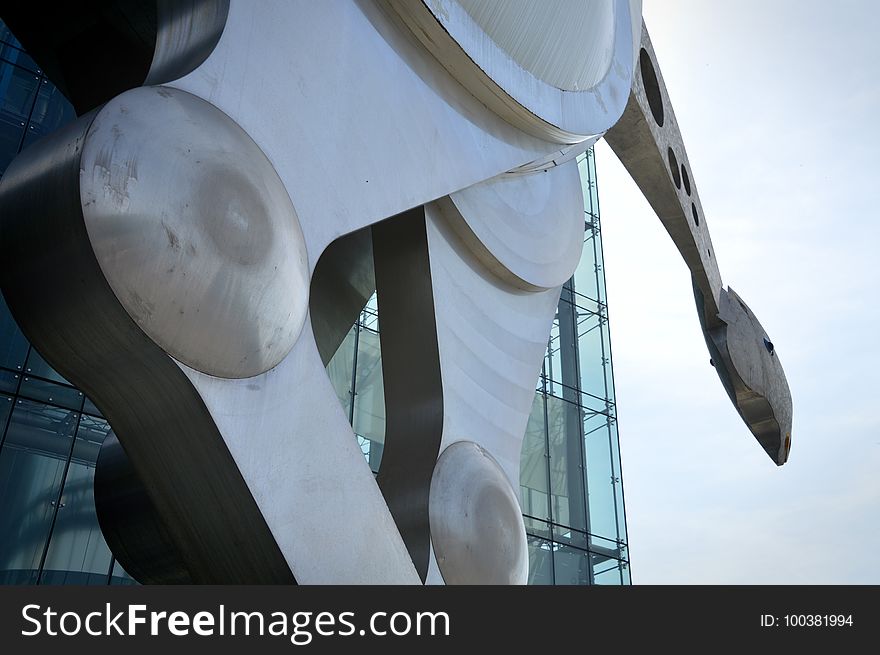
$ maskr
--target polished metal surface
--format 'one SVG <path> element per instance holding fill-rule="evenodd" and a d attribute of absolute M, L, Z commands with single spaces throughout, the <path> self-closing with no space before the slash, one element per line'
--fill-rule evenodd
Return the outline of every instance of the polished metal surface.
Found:
<path fill-rule="evenodd" d="M 150 68 L 143 84 L 148 85 L 162 84 L 186 75 L 199 66 L 210 55 L 220 38 L 228 16 L 229 0 L 156 0 L 157 10 L 157 21 L 154 52 Z"/>
<path fill-rule="evenodd" d="M 569 160 L 559 165 L 549 165 L 544 169 L 525 175 L 503 175 L 455 193 L 439 201 L 454 229 L 486 268 L 514 286 L 533 291 L 561 286 L 572 274 L 580 258 L 583 239 L 583 204 L 580 195 L 581 184 L 575 160 Z"/>
<path fill-rule="evenodd" d="M 325 366 L 330 361 L 366 304 L 376 289 L 371 228 L 364 228 L 336 240 L 325 249 L 312 275 L 310 293 L 309 314 L 319 353 Z"/>
<path fill-rule="evenodd" d="M 115 558 L 127 573 L 142 584 L 192 584 L 192 578 L 150 497 L 150 493 L 137 474 L 115 434 L 111 430 L 102 444 L 95 468 L 94 488 L 95 508 L 101 530 Z"/>
<path fill-rule="evenodd" d="M 710 324 L 717 324 L 718 300 L 722 283 L 707 224 L 681 134 L 646 28 L 643 32 L 639 61 L 626 110 L 620 120 L 606 135 L 606 141 L 637 184 L 671 237 L 704 295 L 707 306 L 706 317 Z M 682 182 L 681 170 L 685 170 L 690 184 L 687 188 Z"/>
<path fill-rule="evenodd" d="M 713 365 L 737 410 L 769 457 L 779 466 L 787 461 L 791 447 L 792 411 L 791 397 L 786 378 L 774 346 L 758 320 L 744 302 L 731 288 L 721 291 L 721 306 L 719 316 L 724 326 L 711 329 L 702 323 L 705 338 L 711 354 Z M 699 290 L 695 288 L 695 296 L 699 308 L 702 300 Z"/>
<path fill-rule="evenodd" d="M 615 35 L 615 15 L 621 8 L 612 1 L 584 2 L 580 0 L 546 0 L 542 3 L 535 3 L 528 0 L 506 0 L 502 3 L 492 0 L 456 0 L 490 40 L 533 76 L 552 86 L 565 91 L 576 91 L 593 88 L 605 75 L 612 64 Z M 446 8 L 434 3 L 432 13 L 442 15 Z M 580 47 L 571 47 L 577 42 Z"/>
<path fill-rule="evenodd" d="M 83 151 L 94 116 L 92 112 L 38 142 L 15 159 L 0 180 L 0 276 L 4 297 L 20 326 L 54 368 L 94 400 L 117 433 L 190 577 L 193 582 L 266 583 L 292 582 L 294 578 L 262 514 L 203 401 L 177 365 L 129 316 L 103 276 L 86 230 L 80 190 Z M 153 579 L 175 577 L 173 558 L 152 562 L 155 540 L 127 544 Z M 145 515 L 142 525 L 153 520 Z"/>
<path fill-rule="evenodd" d="M 205 404 L 273 534 L 297 581 L 304 584 L 419 584 L 419 577 L 403 540 L 332 387 L 317 348 L 311 324 L 308 320 L 296 345 L 277 367 L 259 377 L 243 379 L 220 379 L 179 364 Z M 217 508 L 218 517 L 226 514 Z"/>
<path fill-rule="evenodd" d="M 519 131 L 467 93 L 411 35 L 370 2 L 317 5 L 310 3 L 267 3 L 259 13 L 250 4 L 232 2 L 228 23 L 214 52 L 197 71 L 172 84 L 210 100 L 242 126 L 264 150 L 287 187 L 301 221 L 311 267 L 338 237 L 538 160 L 551 163 L 559 146 Z M 264 513 L 299 581 L 363 581 L 382 574 L 392 581 L 409 574 L 398 556 L 405 556 L 416 583 L 422 560 L 414 570 L 408 547 L 423 554 L 423 533 L 424 518 L 404 519 L 400 506 L 424 507 L 417 490 L 410 499 L 395 494 L 389 479 L 406 476 L 383 466 L 380 477 L 386 497 L 373 495 L 373 481 L 331 389 L 318 372 L 320 359 L 306 332 L 279 366 L 259 381 L 260 404 L 249 400 L 245 381 L 223 381 L 184 369 L 208 405 L 258 500 L 265 498 Z M 500 284 L 504 291 L 488 310 L 493 320 L 481 320 L 476 329 L 463 325 L 458 302 L 466 299 L 465 315 L 471 313 L 470 304 L 484 302 L 477 290 L 461 295 L 450 279 L 435 296 L 435 318 L 456 323 L 443 329 L 449 365 L 443 377 L 444 434 L 474 419 L 487 436 L 473 437 L 489 449 L 516 485 L 521 440 L 559 289 L 537 292 L 537 307 L 530 308 L 532 295 L 499 279 L 460 244 L 454 257 L 431 253 L 431 272 L 467 267 L 462 283 L 490 291 Z M 270 43 L 283 43 L 289 60 L 263 55 L 260 67 L 247 67 L 237 53 L 266 47 Z M 491 387 L 464 402 L 452 385 L 470 374 Z M 470 354 L 478 334 L 481 342 L 498 340 L 504 347 L 481 359 Z M 297 83 L 289 93 L 277 93 L 277 81 L 293 74 L 286 61 L 311 62 L 293 70 Z M 356 545 L 324 537 L 355 532 L 364 535 Z M 569 220 L 581 225 L 580 188 L 572 205 L 576 210 Z M 348 53 L 346 66 L 314 64 L 335 61 L 340 49 Z M 261 462 L 268 461 L 287 473 L 281 480 Z M 501 363 L 502 374 L 494 375 L 480 368 Z M 516 327 L 503 327 L 501 340 L 491 330 L 506 322 Z M 427 581 L 440 581 L 429 563 Z M 310 525 L 326 524 L 324 531 L 311 530 Z M 412 472 L 412 478 L 427 479 L 426 473 Z M 369 61 L 382 61 L 381 69 L 368 65 Z M 499 406 L 497 397 L 512 396 Z M 392 318 L 383 314 L 383 329 Z M 409 517 L 425 516 L 419 509 Z"/>
<path fill-rule="evenodd" d="M 142 583 L 185 584 L 193 582 L 174 542 L 169 536 L 151 499 L 149 490 L 135 469 L 112 431 L 102 445 L 95 472 L 95 494 L 96 508 L 102 531 L 112 551 L 127 572 Z M 325 251 L 312 279 L 312 296 L 317 300 L 311 304 L 312 325 L 320 325 L 321 331 L 316 331 L 316 343 L 325 365 L 336 351 L 366 302 L 375 290 L 370 230 L 363 230 L 337 240 Z"/>
<path fill-rule="evenodd" d="M 588 3 L 556 0 L 549 6 L 517 1 L 491 5 L 479 0 L 382 0 L 462 85 L 505 120 L 526 132 L 555 143 L 579 143 L 600 136 L 617 121 L 625 105 L 633 68 L 633 28 L 639 24 L 631 17 L 641 9 L 641 3 L 624 0 L 600 0 Z M 573 31 L 582 25 L 583 31 L 576 37 Z M 547 29 L 554 30 L 548 39 Z"/>
<path fill-rule="evenodd" d="M 239 126 L 208 102 L 184 92 L 164 87 L 142 87 L 117 96 L 97 113 L 83 148 L 80 192 L 87 231 L 101 270 L 120 302 L 138 326 L 167 353 L 198 370 L 220 377 L 251 377 L 271 369 L 287 354 L 299 335 L 308 307 L 309 275 L 305 245 L 298 219 L 284 186 L 265 155 Z"/>
<path fill-rule="evenodd" d="M 77 114 L 81 115 L 96 108 L 114 96 L 144 83 L 154 57 L 159 7 L 156 1 L 126 0 L 100 0 L 87 3 L 75 2 L 54 3 L 49 12 L 46 5 L 36 2 L 0 2 L 0 17 L 45 74 L 73 105 Z"/>
<path fill-rule="evenodd" d="M 327 246 L 341 236 L 534 161 L 559 150 L 556 145 L 526 134 L 508 124 L 463 88 L 414 37 L 371 0 L 317 3 L 306 0 L 265 0 L 260 3 L 231 1 L 227 23 L 215 50 L 194 72 L 169 84 L 207 100 L 228 115 L 250 135 L 268 157 L 287 188 L 303 229 L 312 269 Z M 338 65 L 340 52 L 345 53 L 345 65 Z"/>
<path fill-rule="evenodd" d="M 643 26 L 639 63 L 626 109 L 620 120 L 606 135 L 607 142 L 638 185 L 664 225 L 691 272 L 701 326 L 717 372 L 734 405 L 749 429 L 775 463 L 780 466 L 787 460 L 791 444 L 792 399 L 778 355 L 764 344 L 771 341 L 752 313 L 731 289 L 724 290 L 706 219 L 680 132 L 647 30 Z"/>
<path fill-rule="evenodd" d="M 12 2 L 2 3 L 2 19 L 37 61 L 45 73 L 73 104 L 79 115 L 92 110 L 116 95 L 136 86 L 161 84 L 178 78 L 194 70 L 213 50 L 226 23 L 229 0 L 102 0 L 89 3 L 56 3 L 50 13 L 39 3 Z"/>
<path fill-rule="evenodd" d="M 529 560 L 523 520 L 517 495 L 503 471 L 487 450 L 470 441 L 458 441 L 447 447 L 439 456 L 431 482 L 430 519 L 432 539 L 439 568 L 446 584 L 488 584 L 521 585 L 527 582 Z"/>
<path fill-rule="evenodd" d="M 149 490 L 135 470 L 115 435 L 111 432 L 102 444 L 95 472 L 95 499 L 97 514 L 103 534 L 116 558 L 129 574 L 141 583 L 186 584 L 192 580 L 150 497 Z M 336 351 L 366 302 L 375 290 L 370 232 L 368 228 L 339 239 L 325 251 L 312 279 L 311 319 L 315 329 L 317 346 L 325 366 Z"/>
<path fill-rule="evenodd" d="M 466 440 L 474 442 L 491 454 L 514 489 L 519 489 L 520 461 L 522 442 L 534 398 L 535 381 L 539 374 L 560 295 L 560 287 L 528 292 L 492 272 L 463 240 L 452 226 L 464 217 L 450 217 L 449 212 L 458 211 L 452 202 L 437 202 L 425 206 L 431 274 L 443 396 L 443 431 L 440 451 L 456 441 Z M 574 212 L 568 219 L 580 221 L 584 215 L 580 188 L 572 201 Z M 436 584 L 443 580 L 434 562 L 429 568 L 427 582 Z"/>
<path fill-rule="evenodd" d="M 439 309 L 435 304 L 425 208 L 420 207 L 372 226 L 378 305 L 381 324 L 380 335 L 386 421 L 384 450 L 377 481 L 422 580 L 426 580 L 430 557 L 431 532 L 427 515 L 431 481 L 443 434 L 444 402 L 436 316 Z"/>

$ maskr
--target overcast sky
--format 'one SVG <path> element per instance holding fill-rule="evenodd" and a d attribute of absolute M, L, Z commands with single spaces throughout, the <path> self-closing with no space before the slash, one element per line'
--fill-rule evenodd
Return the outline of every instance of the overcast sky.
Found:
<path fill-rule="evenodd" d="M 749 433 L 723 391 L 701 336 L 688 271 L 662 226 L 605 143 L 597 145 L 597 162 L 633 583 L 880 583 L 880 314 L 877 289 L 880 278 L 880 174 L 880 4 L 873 1 L 759 0 L 644 0 L 644 15 L 685 143 L 724 284 L 736 290 L 759 318 L 775 345 L 791 387 L 794 409 L 791 456 L 785 467 L 777 468 Z"/>

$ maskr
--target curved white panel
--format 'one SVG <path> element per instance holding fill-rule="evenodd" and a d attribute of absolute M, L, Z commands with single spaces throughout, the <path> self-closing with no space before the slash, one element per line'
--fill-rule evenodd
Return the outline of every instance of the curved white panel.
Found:
<path fill-rule="evenodd" d="M 639 32 L 632 29 L 637 22 L 633 13 L 641 10 L 638 0 L 594 0 L 590 2 L 559 0 L 538 3 L 519 0 L 492 2 L 485 0 L 383 0 L 392 8 L 418 39 L 464 87 L 505 120 L 527 133 L 552 142 L 566 144 L 579 143 L 602 134 L 618 120 L 626 105 L 632 80 L 634 44 L 638 42 Z"/>
<path fill-rule="evenodd" d="M 586 2 L 582 0 L 545 0 L 538 2 L 531 0 L 458 0 L 466 12 L 504 52 L 538 79 L 565 91 L 577 91 L 592 88 L 606 75 L 613 59 L 614 31 L 614 4 L 609 0 Z"/>
<path fill-rule="evenodd" d="M 531 291 L 559 287 L 573 274 L 581 255 L 584 229 L 583 197 L 576 160 L 570 160 L 560 165 L 523 175 L 503 175 L 460 191 L 438 201 L 454 229 L 485 266 L 514 287 Z"/>

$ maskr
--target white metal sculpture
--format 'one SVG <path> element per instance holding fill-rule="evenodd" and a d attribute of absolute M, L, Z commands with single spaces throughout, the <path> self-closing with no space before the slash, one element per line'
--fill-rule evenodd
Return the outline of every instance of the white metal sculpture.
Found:
<path fill-rule="evenodd" d="M 525 583 L 529 562 L 518 499 L 520 447 L 561 286 L 578 265 L 584 211 L 575 158 L 613 127 L 614 147 L 654 204 L 692 269 L 710 350 L 745 421 L 779 464 L 787 458 L 791 405 L 781 368 L 754 317 L 721 289 L 716 265 L 690 251 L 709 243 L 704 221 L 692 230 L 676 176 L 656 155 L 670 138 L 686 162 L 662 84 L 645 92 L 642 37 L 640 0 L 527 2 L 474 0 L 201 1 L 160 4 L 155 52 L 143 85 L 118 94 L 18 157 L 1 182 L 4 295 L 27 335 L 55 367 L 90 395 L 108 418 L 125 452 L 111 438 L 98 464 L 97 498 L 107 540 L 124 566 L 143 581 L 357 583 Z M 380 302 L 388 423 L 382 469 L 374 480 L 323 368 L 374 287 Z M 652 93 L 660 94 L 668 131 L 644 127 Z M 46 253 L 42 259 L 20 257 L 24 247 Z"/>

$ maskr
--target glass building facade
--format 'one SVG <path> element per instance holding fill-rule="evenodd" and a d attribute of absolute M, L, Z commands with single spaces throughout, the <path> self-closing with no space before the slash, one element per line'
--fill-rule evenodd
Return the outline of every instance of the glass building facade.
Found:
<path fill-rule="evenodd" d="M 535 394 L 521 457 L 521 497 L 529 543 L 531 584 L 630 584 L 630 578 L 603 267 L 595 163 L 591 150 L 579 158 L 585 205 L 585 247 L 577 273 L 564 287 Z M 98 527 L 93 494 L 94 467 L 100 447 L 111 427 L 90 400 L 54 370 L 25 339 L 0 296 L 0 584 L 129 584 L 134 583 L 115 561 Z M 76 117 L 73 109 L 0 21 L 0 176 L 19 150 Z M 373 297 L 326 368 L 369 464 L 376 472 L 382 459 L 385 419 L 378 311 Z"/>

